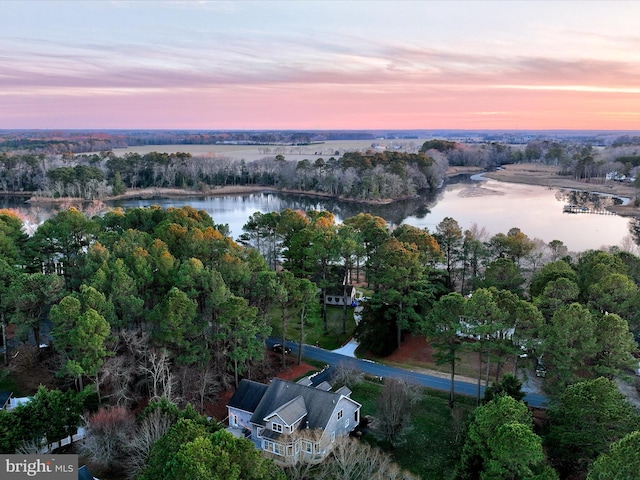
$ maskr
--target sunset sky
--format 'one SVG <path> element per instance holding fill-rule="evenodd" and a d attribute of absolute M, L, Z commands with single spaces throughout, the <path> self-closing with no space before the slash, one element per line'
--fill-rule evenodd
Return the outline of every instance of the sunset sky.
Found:
<path fill-rule="evenodd" d="M 0 9 L 0 128 L 281 129 L 583 129 L 640 130 L 640 1 L 406 1 L 256 1 L 1 1 Z"/>

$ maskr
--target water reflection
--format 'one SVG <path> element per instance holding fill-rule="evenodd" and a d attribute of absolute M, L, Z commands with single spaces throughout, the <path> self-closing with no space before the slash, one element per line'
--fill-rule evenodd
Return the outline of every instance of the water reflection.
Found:
<path fill-rule="evenodd" d="M 609 206 L 619 205 L 623 204 L 623 200 L 620 198 L 589 192 L 561 189 L 556 192 L 555 196 L 558 201 L 561 201 L 568 205 L 574 205 L 578 207 L 583 207 L 592 210 L 602 210 Z"/>
<path fill-rule="evenodd" d="M 228 224 L 231 236 L 236 239 L 243 233 L 242 228 L 250 216 L 256 212 L 266 213 L 274 211 L 280 212 L 288 208 L 299 210 L 326 210 L 334 213 L 338 222 L 362 212 L 383 217 L 392 227 L 405 223 L 434 232 L 438 223 L 446 217 L 455 218 L 464 230 L 475 224 L 486 229 L 490 235 L 508 232 L 509 228 L 518 227 L 531 238 L 540 238 L 546 243 L 556 239 L 563 241 L 571 251 L 582 251 L 603 246 L 619 245 L 628 233 L 628 219 L 613 215 L 579 215 L 563 214 L 563 205 L 572 204 L 598 210 L 610 205 L 622 203 L 620 198 L 570 190 L 553 190 L 546 187 L 506 183 L 490 180 L 475 181 L 463 174 L 449 179 L 446 185 L 433 195 L 380 205 L 363 204 L 313 196 L 272 193 L 261 193 L 219 197 L 201 197 L 132 199 L 109 202 L 106 206 L 129 208 L 159 205 L 165 208 L 188 206 L 207 212 L 217 224 Z M 36 225 L 68 205 L 26 204 L 24 197 L 0 197 L 1 208 L 17 208 Z"/>

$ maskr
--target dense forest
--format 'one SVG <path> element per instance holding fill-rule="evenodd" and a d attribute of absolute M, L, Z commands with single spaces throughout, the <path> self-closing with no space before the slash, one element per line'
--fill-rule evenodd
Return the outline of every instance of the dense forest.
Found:
<path fill-rule="evenodd" d="M 129 189 L 168 188 L 201 191 L 223 186 L 257 186 L 317 193 L 359 201 L 378 201 L 405 198 L 432 192 L 443 184 L 448 167 L 459 166 L 494 169 L 507 164 L 526 162 L 539 162 L 556 166 L 559 174 L 587 181 L 602 181 L 606 178 L 633 179 L 640 165 L 640 154 L 632 138 L 621 137 L 607 148 L 595 148 L 589 145 L 546 140 L 533 140 L 523 145 L 513 145 L 496 142 L 466 144 L 443 140 L 429 140 L 413 153 L 390 149 L 378 151 L 375 142 L 361 151 L 337 151 L 327 158 L 319 156 L 297 160 L 287 160 L 285 148 L 264 148 L 265 157 L 252 161 L 215 155 L 193 156 L 188 153 L 129 153 L 119 156 L 111 150 L 78 154 L 70 150 L 59 153 L 45 144 L 39 154 L 23 146 L 14 150 L 0 150 L 0 192 L 9 193 L 31 192 L 44 197 L 72 197 L 90 200 L 123 194 Z"/>
<path fill-rule="evenodd" d="M 478 356 L 478 384 L 512 393 L 517 399 L 507 400 L 498 392 L 474 412 L 457 444 L 457 478 L 483 478 L 490 473 L 504 479 L 504 471 L 531 472 L 513 478 L 564 478 L 607 467 L 608 457 L 623 455 L 640 423 L 638 412 L 618 392 L 612 380 L 632 371 L 637 345 L 631 332 L 639 333 L 640 259 L 624 251 L 589 251 L 570 258 L 561 242 L 535 243 L 517 228 L 489 237 L 481 230 L 462 230 L 454 219 L 445 219 L 431 232 L 404 225 L 390 231 L 384 219 L 363 213 L 337 224 L 329 211 L 288 211 L 252 216 L 238 245 L 206 213 L 189 208 L 115 210 L 91 219 L 77 209 L 64 210 L 43 223 L 31 237 L 23 234 L 21 220 L 8 210 L 0 213 L 0 306 L 3 320 L 17 329 L 11 371 L 24 373 L 38 363 L 57 373 L 56 389 L 40 389 L 33 401 L 11 412 L 0 411 L 0 451 L 7 452 L 35 448 L 64 435 L 80 422 L 79 412 L 90 411 L 84 453 L 104 474 L 126 474 L 133 478 L 181 478 L 205 457 L 213 469 L 215 452 L 224 449 L 230 466 L 246 453 L 244 443 L 235 444 L 197 412 L 245 378 L 266 381 L 274 375 L 273 364 L 265 361 L 264 339 L 278 323 L 285 333 L 289 324 L 326 325 L 326 309 L 319 293 L 343 282 L 335 269 L 360 280 L 370 294 L 356 335 L 364 349 L 384 355 L 399 347 L 407 333 L 430 337 L 438 360 L 454 372 L 459 355 L 466 351 Z M 544 358 L 547 370 L 543 385 L 552 403 L 546 427 L 534 431 L 530 414 L 510 387 L 499 387 L 507 364 L 526 352 L 528 360 Z M 283 473 L 267 461 L 257 477 L 247 472 L 238 478 L 306 478 L 297 469 Z M 592 440 L 605 421 L 607 432 L 595 446 Z M 45 352 L 35 347 L 50 338 L 54 350 Z M 58 422 L 37 423 L 37 418 L 58 417 Z M 448 398 L 452 416 L 456 410 L 456 396 Z M 619 440 L 623 453 L 608 447 Z M 361 162 L 359 156 L 347 156 L 346 162 Z M 173 472 L 171 477 L 154 476 L 164 470 Z M 477 341 L 460 341 L 461 332 Z M 183 443 L 193 450 L 175 451 Z M 149 408 L 134 416 L 150 400 Z"/>

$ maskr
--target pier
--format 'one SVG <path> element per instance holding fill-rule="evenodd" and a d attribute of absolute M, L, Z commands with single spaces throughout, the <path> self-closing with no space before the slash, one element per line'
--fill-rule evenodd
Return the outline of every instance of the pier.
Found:
<path fill-rule="evenodd" d="M 612 215 L 618 215 L 615 213 L 602 208 L 599 209 L 587 207 L 575 205 L 568 204 L 563 207 L 563 213 L 584 214 Z"/>

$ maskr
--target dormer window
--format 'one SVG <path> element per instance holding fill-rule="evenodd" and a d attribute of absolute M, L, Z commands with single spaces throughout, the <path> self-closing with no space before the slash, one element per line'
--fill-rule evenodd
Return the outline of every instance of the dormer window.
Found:
<path fill-rule="evenodd" d="M 343 411 L 342 409 L 338 411 L 337 416 L 337 420 L 341 420 L 343 416 Z"/>
<path fill-rule="evenodd" d="M 278 433 L 282 433 L 283 429 L 283 427 L 281 424 L 273 422 L 272 425 L 272 429 L 273 431 Z"/>

